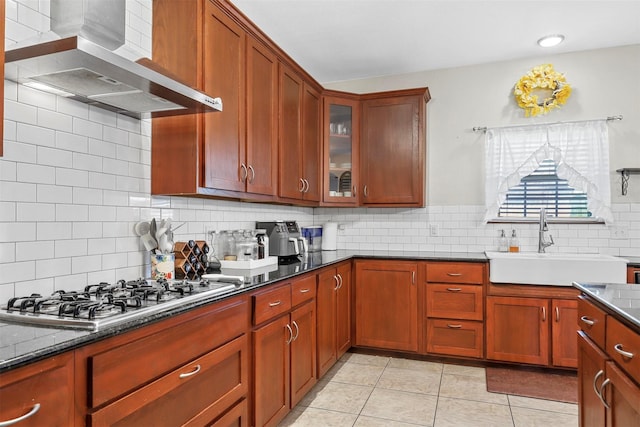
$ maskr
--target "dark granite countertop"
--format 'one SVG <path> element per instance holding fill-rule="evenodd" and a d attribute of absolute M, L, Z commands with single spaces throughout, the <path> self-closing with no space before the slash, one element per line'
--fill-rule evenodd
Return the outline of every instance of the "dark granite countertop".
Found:
<path fill-rule="evenodd" d="M 586 295 L 602 305 L 608 313 L 619 319 L 632 328 L 640 335 L 640 285 L 636 284 L 614 284 L 604 283 L 588 284 L 574 283 L 574 287 L 580 290 Z"/>
<path fill-rule="evenodd" d="M 433 260 L 479 262 L 487 262 L 485 253 L 419 252 L 383 251 L 324 251 L 310 254 L 299 262 L 287 265 L 278 265 L 276 270 L 262 273 L 247 279 L 242 287 L 224 294 L 206 298 L 140 319 L 95 331 L 75 330 L 0 322 L 0 372 L 21 366 L 103 339 L 145 326 L 150 323 L 177 315 L 198 307 L 235 296 L 255 289 L 336 263 L 354 258 L 369 258 L 415 260 Z M 238 274 L 238 271 L 222 271 L 226 274 Z"/>

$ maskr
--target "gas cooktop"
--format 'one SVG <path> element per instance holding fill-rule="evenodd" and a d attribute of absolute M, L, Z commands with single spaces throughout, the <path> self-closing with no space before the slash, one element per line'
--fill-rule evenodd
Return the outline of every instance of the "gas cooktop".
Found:
<path fill-rule="evenodd" d="M 0 320 L 13 323 L 32 324 L 62 328 L 83 329 L 95 331 L 162 312 L 187 303 L 230 292 L 242 286 L 244 282 L 233 276 L 227 277 L 220 275 L 216 281 L 206 280 L 159 280 L 139 279 L 128 281 L 120 280 L 114 284 L 103 282 L 85 287 L 84 291 L 67 292 L 59 290 L 48 296 L 37 294 L 10 299 L 4 309 L 0 310 Z"/>

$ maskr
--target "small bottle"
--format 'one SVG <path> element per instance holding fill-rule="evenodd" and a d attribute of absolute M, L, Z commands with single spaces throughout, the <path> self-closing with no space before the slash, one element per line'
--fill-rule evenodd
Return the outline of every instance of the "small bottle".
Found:
<path fill-rule="evenodd" d="M 507 239 L 504 228 L 503 230 L 502 228 L 498 243 L 498 251 L 501 252 L 507 252 L 509 249 L 508 239 Z"/>
<path fill-rule="evenodd" d="M 516 234 L 516 229 L 512 230 L 512 234 L 509 243 L 509 252 L 519 252 L 519 241 Z"/>

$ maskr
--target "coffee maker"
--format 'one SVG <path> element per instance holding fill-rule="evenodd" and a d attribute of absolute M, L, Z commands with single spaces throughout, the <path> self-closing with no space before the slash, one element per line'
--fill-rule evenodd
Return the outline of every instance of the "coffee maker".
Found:
<path fill-rule="evenodd" d="M 256 229 L 265 229 L 266 233 L 269 238 L 269 254 L 273 256 L 278 256 L 279 262 L 288 261 L 296 261 L 300 255 L 304 255 L 308 250 L 307 241 L 300 235 L 300 229 L 296 221 L 268 221 L 266 222 L 256 222 Z"/>

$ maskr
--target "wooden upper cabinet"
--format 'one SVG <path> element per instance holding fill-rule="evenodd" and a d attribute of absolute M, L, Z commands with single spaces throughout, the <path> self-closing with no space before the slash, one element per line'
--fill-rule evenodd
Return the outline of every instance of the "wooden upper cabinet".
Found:
<path fill-rule="evenodd" d="M 303 90 L 302 131 L 302 177 L 305 181 L 306 187 L 303 192 L 303 199 L 318 202 L 320 199 L 321 183 L 320 176 L 321 152 L 321 140 L 320 136 L 321 132 L 320 120 L 321 116 L 321 100 L 319 92 L 310 85 L 305 82 Z"/>
<path fill-rule="evenodd" d="M 246 23 L 223 3 L 209 0 L 186 2 L 155 0 L 153 9 L 154 19 L 153 43 L 154 61 L 184 82 L 212 96 L 222 98 L 223 111 L 210 113 L 153 119 L 151 181 L 152 194 L 207 195 L 217 197 L 251 199 L 262 201 L 275 200 L 277 172 L 277 59 L 275 53 L 245 28 Z"/>
<path fill-rule="evenodd" d="M 301 160 L 302 156 L 301 137 L 301 116 L 303 83 L 301 78 L 284 64 L 280 64 L 279 104 L 279 193 L 280 197 L 295 199 L 301 198 L 304 187 Z"/>
<path fill-rule="evenodd" d="M 323 95 L 323 119 L 322 123 L 323 147 L 323 171 L 322 176 L 323 184 L 322 205 L 353 206 L 358 205 L 359 160 L 360 110 L 359 96 L 341 92 L 326 91 Z"/>
<path fill-rule="evenodd" d="M 0 34 L 2 34 L 3 43 L 0 49 L 0 58 L 2 67 L 0 67 L 0 75 L 4 81 L 4 62 L 5 56 L 4 45 L 5 23 L 5 0 L 0 0 Z M 4 138 L 3 134 L 4 102 L 0 102 L 0 156 L 4 155 L 3 154 L 3 142 Z M 1 99 L 4 99 L 4 84 L 0 89 L 0 93 Z"/>
<path fill-rule="evenodd" d="M 430 98 L 427 87 L 409 90 L 363 95 L 362 113 L 361 170 L 360 178 L 361 188 L 361 204 L 379 206 L 424 206 L 425 168 L 426 143 L 425 138 L 425 104 Z"/>
<path fill-rule="evenodd" d="M 244 133 L 245 111 L 245 31 L 210 1 L 205 1 L 203 41 L 203 88 L 205 93 L 222 98 L 223 104 L 223 112 L 204 114 L 204 140 L 203 161 L 205 162 L 203 187 L 240 191 L 245 190 L 246 166 L 242 168 L 245 157 L 245 137 Z"/>
<path fill-rule="evenodd" d="M 251 36 L 247 36 L 246 71 L 246 164 L 247 171 L 246 186 L 247 192 L 269 195 L 276 195 L 277 189 L 278 154 L 277 150 L 278 84 L 278 62 L 273 52 Z"/>

